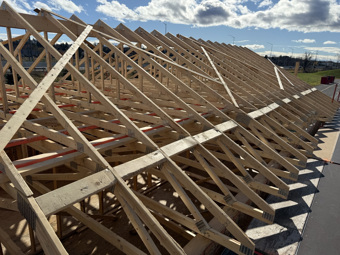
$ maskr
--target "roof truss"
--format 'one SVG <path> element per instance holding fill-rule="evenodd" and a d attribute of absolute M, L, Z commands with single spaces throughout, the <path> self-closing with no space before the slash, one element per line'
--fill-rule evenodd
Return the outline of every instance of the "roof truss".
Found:
<path fill-rule="evenodd" d="M 1 162 L 0 185 L 2 189 L 0 207 L 20 212 L 36 234 L 45 254 L 68 254 L 46 217 L 67 212 L 123 252 L 129 254 L 160 254 L 165 250 L 171 254 L 191 253 L 189 249 L 166 230 L 171 229 L 192 242 L 199 236 L 220 244 L 239 254 L 252 254 L 255 246 L 227 212 L 234 210 L 269 223 L 273 222 L 276 211 L 259 196 L 259 191 L 285 198 L 290 190 L 281 177 L 296 181 L 299 167 L 303 166 L 316 147 L 316 139 L 308 133 L 308 128 L 316 122 L 330 120 L 338 106 L 329 102 L 324 95 L 245 48 L 168 34 L 164 36 L 157 31 L 149 33 L 142 28 L 133 31 L 122 24 L 113 29 L 99 19 L 92 27 L 74 16 L 69 19 L 42 9 L 36 16 L 19 14 L 4 0 L 0 12 L 0 26 L 5 27 L 9 39 L 0 44 L 0 53 L 6 62 L 0 69 L 1 96 L 0 115 L 1 121 L 0 140 Z M 103 195 L 110 194 L 112 204 L 118 204 L 138 234 L 143 245 L 137 246 L 92 218 L 91 214 L 75 205 L 99 193 L 99 212 L 104 215 Z M 146 189 L 153 189 L 160 183 L 166 183 L 173 192 L 177 194 L 184 210 L 176 210 L 138 191 L 138 177 L 147 175 Z M 32 35 L 43 47 L 35 61 L 25 70 L 21 52 Z M 53 47 L 64 34 L 74 42 L 63 55 Z M 19 254 L 18 248 L 0 227 L 0 240 L 8 250 Z M 47 74 L 40 82 L 31 74 L 41 61 L 46 61 Z M 212 224 L 201 208 L 205 208 L 225 229 L 223 233 Z M 26 29 L 22 36 L 12 38 L 11 28 Z M 7 84 L 4 75 L 12 69 L 13 84 Z M 89 43 L 91 37 L 99 41 L 97 45 Z M 57 33 L 50 41 L 49 33 Z M 14 49 L 13 41 L 20 41 Z"/>

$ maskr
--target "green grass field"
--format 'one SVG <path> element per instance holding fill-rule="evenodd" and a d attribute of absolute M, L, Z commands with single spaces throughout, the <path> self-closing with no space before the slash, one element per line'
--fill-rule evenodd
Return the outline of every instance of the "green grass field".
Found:
<path fill-rule="evenodd" d="M 340 69 L 334 69 L 336 70 L 318 71 L 320 72 L 310 73 L 298 73 L 298 77 L 302 80 L 313 86 L 318 85 L 319 85 L 321 81 L 321 77 L 326 76 L 335 76 L 336 80 L 340 78 Z"/>

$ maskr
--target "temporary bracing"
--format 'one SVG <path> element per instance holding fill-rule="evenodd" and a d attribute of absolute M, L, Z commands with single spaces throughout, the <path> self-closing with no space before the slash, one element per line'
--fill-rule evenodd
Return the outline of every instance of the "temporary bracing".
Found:
<path fill-rule="evenodd" d="M 298 180 L 299 167 L 303 167 L 317 145 L 317 140 L 309 133 L 317 123 L 330 120 L 339 106 L 320 92 L 246 48 L 170 34 L 164 35 L 155 30 L 150 33 L 139 27 L 134 32 L 122 24 L 114 29 L 100 19 L 93 25 L 88 25 L 74 15 L 69 19 L 43 9 L 36 10 L 37 15 L 19 14 L 4 0 L 0 12 L 0 27 L 7 29 L 8 40 L 0 43 L 0 53 L 3 59 L 0 71 L 1 96 L 0 113 L 1 128 L 0 133 L 0 214 L 2 223 L 10 212 L 23 216 L 30 239 L 25 243 L 19 235 L 13 240 L 11 233 L 19 232 L 20 216 L 14 225 L 0 224 L 0 242 L 9 253 L 18 254 L 41 248 L 47 254 L 76 254 L 62 237 L 64 233 L 84 226 L 97 234 L 97 238 L 106 240 L 115 249 L 127 254 L 200 254 L 200 243 L 213 242 L 240 254 L 253 254 L 255 246 L 242 230 L 241 214 L 270 223 L 274 221 L 275 211 L 263 198 L 263 193 L 286 198 L 289 192 L 285 179 Z M 32 37 L 44 48 L 30 67 L 24 67 L 21 50 Z M 53 47 L 63 35 L 73 40 L 72 46 L 63 54 Z M 41 82 L 32 74 L 39 62 L 46 62 L 47 72 Z M 124 224 L 136 232 L 139 241 L 131 241 Z M 11 69 L 13 84 L 6 83 L 5 76 Z M 23 32 L 21 36 L 11 37 L 12 29 Z"/>

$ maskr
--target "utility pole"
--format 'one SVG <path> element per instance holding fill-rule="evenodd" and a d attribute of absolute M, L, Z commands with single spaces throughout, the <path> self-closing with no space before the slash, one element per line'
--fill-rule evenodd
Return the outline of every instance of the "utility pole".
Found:
<path fill-rule="evenodd" d="M 316 51 L 315 60 L 313 66 L 313 71 L 315 71 L 315 69 L 317 66 L 317 62 L 318 50 Z"/>
<path fill-rule="evenodd" d="M 167 23 L 165 22 L 162 23 L 165 25 L 165 31 L 164 36 L 167 32 Z"/>

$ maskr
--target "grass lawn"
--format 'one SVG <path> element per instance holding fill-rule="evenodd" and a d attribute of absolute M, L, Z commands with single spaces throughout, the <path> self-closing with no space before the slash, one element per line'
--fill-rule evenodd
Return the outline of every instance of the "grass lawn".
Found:
<path fill-rule="evenodd" d="M 313 86 L 318 85 L 319 85 L 321 81 L 321 77 L 326 76 L 335 76 L 336 80 L 340 78 L 340 69 L 334 69 L 336 70 L 318 71 L 320 72 L 310 73 L 298 73 L 298 77 L 302 80 Z"/>

